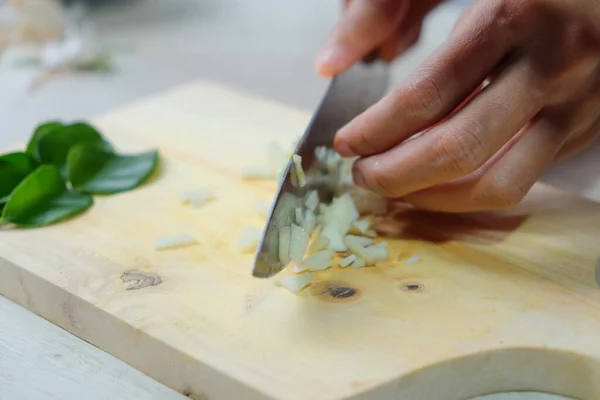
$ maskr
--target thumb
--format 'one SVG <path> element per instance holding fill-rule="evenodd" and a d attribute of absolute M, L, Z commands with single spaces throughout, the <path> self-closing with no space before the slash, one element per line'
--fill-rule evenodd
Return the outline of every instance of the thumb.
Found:
<path fill-rule="evenodd" d="M 319 74 L 326 77 L 330 77 L 343 72 L 366 55 L 396 31 L 397 27 L 408 12 L 410 0 L 353 0 L 348 2 L 341 19 L 326 40 L 318 55 L 316 68 Z"/>

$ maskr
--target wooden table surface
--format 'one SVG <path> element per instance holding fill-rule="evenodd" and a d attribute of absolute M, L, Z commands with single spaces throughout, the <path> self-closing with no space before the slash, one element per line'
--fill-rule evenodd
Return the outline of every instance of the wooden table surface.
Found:
<path fill-rule="evenodd" d="M 136 44 L 137 50 L 121 59 L 121 72 L 112 77 L 80 76 L 59 79 L 33 94 L 27 95 L 22 91 L 32 72 L 14 69 L 6 63 L 0 64 L 0 87 L 4 88 L 0 101 L 0 120 L 9 122 L 0 133 L 0 147 L 27 139 L 32 127 L 42 119 L 59 116 L 65 118 L 87 118 L 139 98 L 200 76 L 222 81 L 307 109 L 314 108 L 326 83 L 313 76 L 311 69 L 314 51 L 336 17 L 337 5 L 333 1 L 324 6 L 320 0 L 301 2 L 273 0 L 262 2 L 262 8 L 251 4 L 235 8 L 234 1 L 213 0 L 200 3 L 192 0 L 172 0 L 167 11 L 159 0 L 150 0 L 142 5 L 102 9 L 93 17 L 97 30 L 109 41 Z M 18 400 L 41 399 L 125 399 L 182 399 L 186 398 L 159 384 L 116 359 L 4 298 L 0 298 L 0 398 Z M 566 162 L 549 172 L 545 181 L 600 201 L 599 163 L 593 161 L 600 151 L 600 144 L 576 159 Z M 460 10 L 449 6 L 439 10 L 431 20 L 422 42 L 397 68 L 398 80 L 440 42 L 451 27 Z M 545 395 L 505 394 L 485 398 L 499 400 L 550 400 L 558 397 Z M 171 45 L 174 40 L 195 45 L 187 50 L 175 49 Z M 247 57 L 243 71 L 231 65 L 241 56 Z M 241 36 L 247 41 L 243 51 L 231 47 Z M 302 21 L 311 21 L 311 29 L 305 29 L 304 23 L 290 21 L 292 15 Z M 290 73 L 299 78 L 290 83 Z M 273 29 L 279 29 L 278 34 L 272 35 Z M 271 28 L 255 29 L 256 25 Z M 315 8 L 323 11 L 315 14 Z"/>

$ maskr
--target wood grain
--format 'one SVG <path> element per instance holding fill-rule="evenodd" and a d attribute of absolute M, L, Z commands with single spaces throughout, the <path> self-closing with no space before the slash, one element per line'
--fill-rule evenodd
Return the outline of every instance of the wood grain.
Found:
<path fill-rule="evenodd" d="M 516 390 L 546 391 L 586 400 L 600 399 L 600 291 L 593 276 L 600 251 L 600 205 L 539 185 L 520 208 L 505 213 L 452 216 L 412 213 L 399 208 L 381 228 L 390 236 L 391 261 L 365 270 L 329 270 L 318 274 L 317 283 L 297 296 L 271 282 L 250 277 L 252 254 L 238 254 L 235 243 L 247 225 L 262 227 L 263 220 L 254 212 L 254 201 L 270 201 L 276 187 L 270 183 L 248 183 L 239 179 L 240 168 L 264 161 L 266 144 L 274 138 L 286 143 L 301 134 L 311 115 L 201 81 L 97 118 L 96 122 L 119 149 L 137 151 L 159 146 L 163 159 L 159 175 L 137 191 L 99 199 L 89 212 L 68 222 L 43 229 L 0 231 L 0 293 L 184 394 L 207 399 L 462 399 L 493 392 Z M 188 209 L 177 201 L 180 191 L 196 187 L 213 188 L 218 199 L 200 209 Z M 186 232 L 198 238 L 199 245 L 176 250 L 154 251 L 153 244 L 158 236 Z M 132 291 L 122 277 L 129 271 L 149 275 L 156 284 Z M 327 288 L 330 283 L 353 287 L 357 294 L 345 299 L 332 298 Z M 403 262 L 416 253 L 422 259 L 409 267 Z"/>

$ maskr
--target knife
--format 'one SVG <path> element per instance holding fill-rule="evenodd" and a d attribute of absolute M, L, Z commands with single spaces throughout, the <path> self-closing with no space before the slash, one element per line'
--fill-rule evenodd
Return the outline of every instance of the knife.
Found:
<path fill-rule="evenodd" d="M 307 171 L 315 161 L 315 149 L 320 146 L 332 148 L 335 135 L 338 130 L 378 101 L 386 92 L 389 82 L 389 67 L 386 63 L 371 62 L 367 63 L 358 63 L 348 70 L 332 79 L 307 128 L 298 143 L 294 152 L 302 158 L 302 168 Z M 317 189 L 320 193 L 326 188 L 306 186 L 300 187 L 292 183 L 292 174 L 293 162 L 291 157 L 283 173 L 256 252 L 252 275 L 259 278 L 268 278 L 277 274 L 286 267 L 279 259 L 279 229 L 294 222 L 294 212 L 297 207 L 301 207 L 308 190 Z"/>

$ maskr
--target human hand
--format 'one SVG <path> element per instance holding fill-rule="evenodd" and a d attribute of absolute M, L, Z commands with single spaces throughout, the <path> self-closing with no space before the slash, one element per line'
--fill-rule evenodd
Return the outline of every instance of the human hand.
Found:
<path fill-rule="evenodd" d="M 356 62 L 374 53 L 378 59 L 389 62 L 413 46 L 419 38 L 423 19 L 429 11 L 443 0 L 343 0 L 344 11 L 342 17 L 326 40 L 317 58 L 317 70 L 322 76 L 331 77 L 344 71 Z"/>
<path fill-rule="evenodd" d="M 343 156 L 360 156 L 355 165 L 354 176 L 357 184 L 389 197 L 402 199 L 420 208 L 448 212 L 462 212 L 512 208 L 518 204 L 551 163 L 589 145 L 600 132 L 600 0 L 479 0 L 462 16 L 448 40 L 402 83 L 379 102 L 339 131 L 335 139 L 335 148 Z M 489 85 L 481 88 L 487 78 Z"/>

